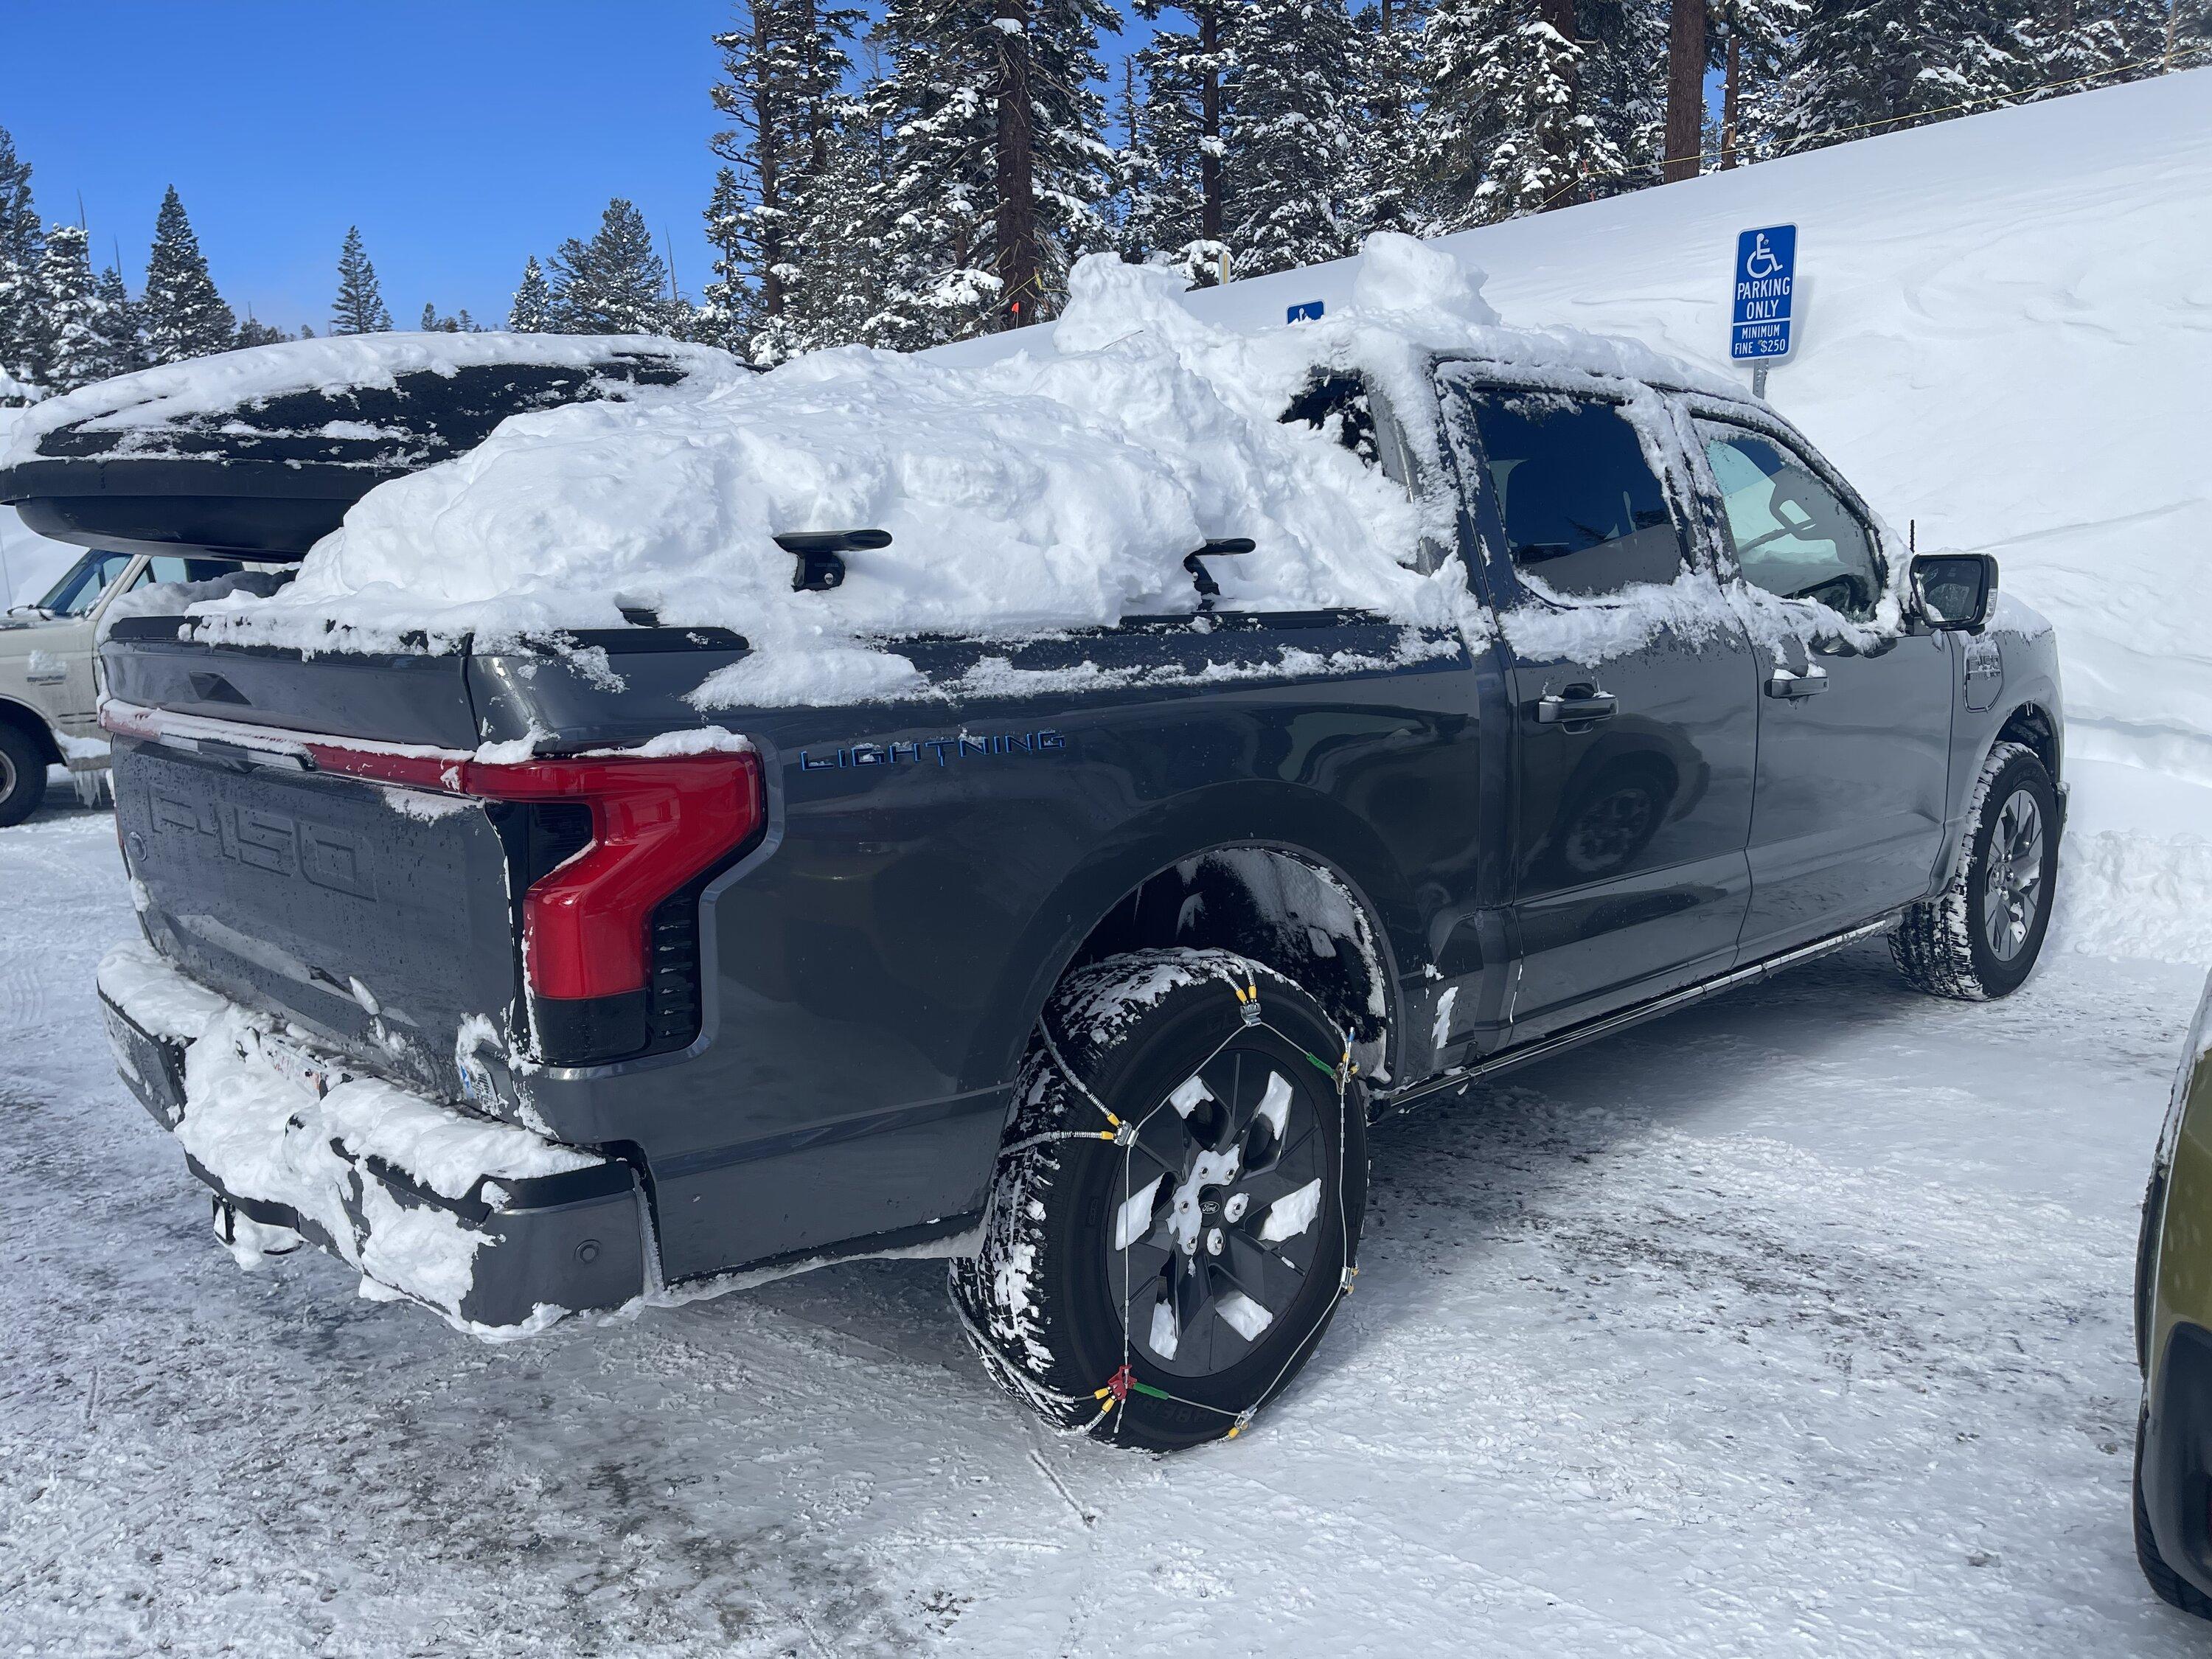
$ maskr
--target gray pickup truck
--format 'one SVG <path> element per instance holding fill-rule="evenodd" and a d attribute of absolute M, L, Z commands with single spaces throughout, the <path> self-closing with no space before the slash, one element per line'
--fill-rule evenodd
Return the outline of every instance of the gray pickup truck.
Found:
<path fill-rule="evenodd" d="M 315 1241 L 361 1271 L 365 1285 L 505 1333 L 855 1255 L 949 1255 L 955 1306 L 986 1361 L 1016 1397 L 1057 1424 L 1159 1449 L 1231 1434 L 1299 1370 L 1353 1279 L 1372 1122 L 1461 1096 L 1481 1079 L 1882 933 L 1911 984 L 1955 999 L 2006 995 L 2030 973 L 2049 921 L 2063 799 L 2061 704 L 2052 636 L 1978 556 L 1909 556 L 1807 441 L 1765 405 L 1697 382 L 1625 384 L 1550 361 L 1535 337 L 1519 354 L 1432 360 L 1421 396 L 1323 375 L 1304 409 L 1395 480 L 1456 493 L 1457 540 L 1422 554 L 1461 573 L 1479 623 L 1430 635 L 1359 612 L 1242 613 L 1213 603 L 1232 542 L 1162 551 L 1192 571 L 1185 608 L 1018 645 L 1018 666 L 1121 670 L 1062 696 L 731 710 L 712 728 L 682 694 L 749 649 L 738 634 L 630 619 L 586 637 L 323 656 L 210 641 L 191 616 L 126 619 L 103 647 L 121 836 L 144 934 L 104 964 L 100 987 L 123 1074 L 213 1191 L 218 1232 L 245 1259 Z M 34 462 L 0 477 L 0 494 L 43 501 L 46 534 L 100 523 Z M 925 674 L 951 687 L 988 647 L 942 635 L 901 643 Z M 831 582 L 848 534 L 794 536 L 795 581 Z M 1624 416 L 1630 397 L 1670 410 L 1667 455 Z"/>

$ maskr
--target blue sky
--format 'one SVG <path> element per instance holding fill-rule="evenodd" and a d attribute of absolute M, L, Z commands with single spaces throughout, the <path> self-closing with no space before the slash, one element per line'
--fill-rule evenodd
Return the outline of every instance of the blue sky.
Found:
<path fill-rule="evenodd" d="M 325 327 L 343 232 L 358 222 L 395 319 L 410 327 L 426 302 L 501 319 L 526 254 L 548 255 L 564 236 L 588 234 L 611 195 L 638 202 L 657 234 L 672 234 L 678 278 L 694 297 L 708 273 L 701 218 L 716 166 L 706 142 L 719 123 L 706 92 L 719 68 L 710 36 L 731 17 L 731 0 L 17 0 L 0 1 L 0 120 L 33 167 L 36 202 L 46 219 L 76 219 L 81 191 L 96 264 L 112 261 L 117 241 L 135 292 L 163 187 L 176 185 L 226 298 L 270 323 Z"/>

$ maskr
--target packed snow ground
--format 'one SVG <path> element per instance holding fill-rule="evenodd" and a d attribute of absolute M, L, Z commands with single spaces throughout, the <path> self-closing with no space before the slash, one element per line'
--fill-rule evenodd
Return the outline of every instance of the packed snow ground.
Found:
<path fill-rule="evenodd" d="M 113 1076 L 91 995 L 93 964 L 133 923 L 106 814 L 65 805 L 0 836 L 0 1650 L 49 1653 L 581 1654 L 1144 1653 L 2158 1656 L 2201 1653 L 2204 1629 L 2154 1602 L 2130 1559 L 2127 1482 L 2136 1394 L 2127 1307 L 2136 1205 L 2202 968 L 2054 950 L 2018 998 L 1978 1008 L 1920 998 L 1865 949 L 1547 1065 L 1378 1133 L 1361 1280 L 1308 1374 L 1238 1442 L 1166 1462 L 1049 1437 L 988 1383 L 964 1346 L 933 1262 L 846 1267 L 620 1325 L 488 1349 L 412 1308 L 360 1301 L 343 1267 L 312 1251 L 244 1275 L 209 1234 L 204 1192 Z M 2103 819 L 2202 812 L 2197 792 L 2149 801 L 2113 787 L 2081 803 L 2063 884 Z M 2132 934 L 2094 889 L 2062 912 L 2070 927 L 2155 943 L 2166 895 L 2138 893 Z M 2201 869 L 2170 896 L 2203 909 L 2212 896 Z"/>

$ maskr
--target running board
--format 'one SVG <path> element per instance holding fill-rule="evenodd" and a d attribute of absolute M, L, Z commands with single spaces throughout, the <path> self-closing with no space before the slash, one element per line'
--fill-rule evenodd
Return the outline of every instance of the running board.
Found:
<path fill-rule="evenodd" d="M 1510 1048 L 1474 1063 L 1456 1067 L 1443 1077 L 1409 1087 L 1405 1092 L 1377 1097 L 1376 1115 L 1407 1112 L 1426 1101 L 1656 1018 L 1682 1009 L 1717 994 L 1753 983 L 1889 929 L 1898 915 L 1895 911 L 1874 921 L 1764 959 L 1716 977 L 1516 1048 Z"/>

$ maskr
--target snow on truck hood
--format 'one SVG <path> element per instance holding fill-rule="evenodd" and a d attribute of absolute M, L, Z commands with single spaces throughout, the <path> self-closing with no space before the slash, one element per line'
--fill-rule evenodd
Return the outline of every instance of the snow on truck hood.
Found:
<path fill-rule="evenodd" d="M 1536 337 L 1503 329 L 1480 293 L 1480 274 L 1410 237 L 1383 234 L 1366 245 L 1346 306 L 1321 321 L 1255 332 L 1218 327 L 1191 314 L 1173 275 L 1097 255 L 1075 267 L 1068 311 L 1038 347 L 975 365 L 852 347 L 811 354 L 763 374 L 706 375 L 635 402 L 583 404 L 514 416 L 466 456 L 378 486 L 309 554 L 295 582 L 270 599 L 236 595 L 193 605 L 204 637 L 332 650 L 395 650 L 410 632 L 440 643 L 624 626 L 624 609 L 650 610 L 666 625 L 728 627 L 755 647 L 695 696 L 708 708 L 841 702 L 928 695 L 930 684 L 895 645 L 898 636 L 940 632 L 1008 640 L 1195 607 L 1183 556 L 1210 538 L 1251 537 L 1255 551 L 1213 566 L 1229 607 L 1272 609 L 1360 608 L 1410 625 L 1450 628 L 1462 620 L 1464 583 L 1415 568 L 1422 532 L 1449 523 L 1322 432 L 1279 418 L 1318 368 L 1354 368 L 1416 399 L 1430 394 L 1411 380 L 1437 349 L 1536 359 L 1584 372 L 1693 382 L 1705 377 L 1626 343 L 1555 331 Z M 847 555 L 848 580 L 833 592 L 795 592 L 778 532 L 887 529 L 890 547 Z"/>

